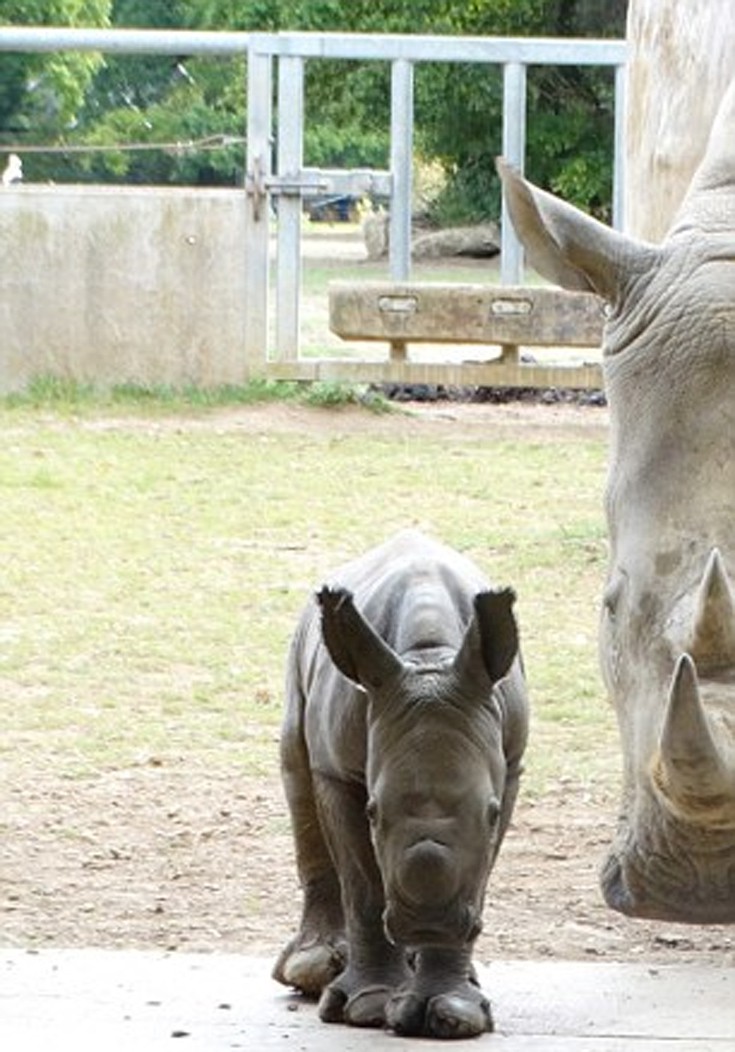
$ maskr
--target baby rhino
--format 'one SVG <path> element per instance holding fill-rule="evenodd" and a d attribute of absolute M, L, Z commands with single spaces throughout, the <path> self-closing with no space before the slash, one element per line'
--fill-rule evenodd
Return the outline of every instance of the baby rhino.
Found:
<path fill-rule="evenodd" d="M 389 1027 L 401 1034 L 445 1038 L 470 1037 L 492 1029 L 490 1007 L 475 979 L 470 955 L 481 927 L 486 884 L 513 809 L 527 734 L 528 710 L 511 589 L 496 590 L 463 556 L 413 531 L 400 534 L 336 572 L 336 584 L 323 588 L 302 614 L 290 651 L 282 742 L 283 779 L 291 813 L 304 904 L 300 930 L 282 952 L 273 972 L 276 979 L 319 999 L 320 1019 L 366 1027 Z"/>

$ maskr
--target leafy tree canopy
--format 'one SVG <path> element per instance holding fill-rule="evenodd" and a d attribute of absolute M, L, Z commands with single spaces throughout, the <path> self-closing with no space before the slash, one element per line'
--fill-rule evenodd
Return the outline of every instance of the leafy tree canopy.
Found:
<path fill-rule="evenodd" d="M 58 128 L 72 121 L 81 106 L 92 78 L 101 63 L 101 55 L 53 53 L 3 53 L 0 57 L 0 140 L 17 142 L 20 135 L 36 142 L 57 132 Z M 108 26 L 112 0 L 0 0 L 0 24 L 13 25 L 94 26 Z"/>

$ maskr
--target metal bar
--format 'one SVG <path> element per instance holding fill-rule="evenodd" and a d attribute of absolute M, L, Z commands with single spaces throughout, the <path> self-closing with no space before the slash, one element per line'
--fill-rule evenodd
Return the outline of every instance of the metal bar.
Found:
<path fill-rule="evenodd" d="M 615 114 L 614 137 L 613 193 L 612 214 L 614 228 L 618 230 L 624 230 L 625 226 L 625 125 L 626 103 L 626 71 L 624 65 L 618 65 L 615 71 Z"/>
<path fill-rule="evenodd" d="M 271 55 L 252 50 L 248 62 L 248 77 L 247 166 L 246 185 L 248 190 L 245 229 L 246 276 L 244 314 L 246 371 L 248 376 L 261 372 L 268 356 L 268 310 L 270 206 L 269 197 L 264 181 L 270 173 L 271 163 L 272 85 L 272 60 Z"/>
<path fill-rule="evenodd" d="M 298 358 L 299 342 L 299 314 L 301 283 L 301 229 L 302 199 L 300 189 L 294 186 L 293 192 L 284 191 L 279 195 L 277 205 L 276 325 L 276 359 L 281 360 Z M 278 74 L 278 134 L 277 169 L 279 178 L 298 183 L 303 158 L 304 62 L 303 58 L 286 56 L 279 59 Z"/>
<path fill-rule="evenodd" d="M 374 59 L 393 61 L 400 59 L 412 62 L 484 62 L 496 64 L 519 60 L 522 64 L 585 65 L 618 65 L 626 61 L 626 42 L 621 40 L 595 40 L 576 38 L 449 37 L 391 34 L 358 34 L 290 32 L 270 35 L 265 44 L 275 54 L 290 54 L 313 58 Z"/>
<path fill-rule="evenodd" d="M 106 53 L 158 54 L 179 56 L 196 55 L 226 56 L 247 53 L 252 34 L 241 32 L 230 32 L 140 29 L 100 29 L 39 26 L 0 26 L 0 51 L 48 52 L 53 51 L 100 51 Z"/>
<path fill-rule="evenodd" d="M 327 194 L 360 196 L 371 192 L 386 196 L 390 195 L 392 182 L 390 171 L 361 169 L 319 169 L 302 167 L 295 176 L 270 176 L 266 182 L 272 194 L 291 193 L 300 191 L 302 195 Z"/>
<path fill-rule="evenodd" d="M 521 172 L 524 170 L 526 134 L 526 68 L 521 62 L 510 62 L 505 64 L 503 71 L 503 157 Z M 514 230 L 506 204 L 503 199 L 501 218 L 501 280 L 502 284 L 517 285 L 523 282 L 523 250 Z"/>
<path fill-rule="evenodd" d="M 411 215 L 412 181 L 413 113 L 413 65 L 405 60 L 396 60 L 392 67 L 391 96 L 391 172 L 393 177 L 390 212 L 390 276 L 395 281 L 409 280 L 411 263 Z"/>
<path fill-rule="evenodd" d="M 131 53 L 234 55 L 246 52 L 253 37 L 257 36 L 261 53 L 307 57 L 419 61 L 478 62 L 502 64 L 515 60 L 523 64 L 622 65 L 626 60 L 626 41 L 562 38 L 434 37 L 393 34 L 356 34 L 289 32 L 278 34 L 148 29 L 99 29 L 39 26 L 1 26 L 0 31 L 0 51 L 92 51 Z"/>

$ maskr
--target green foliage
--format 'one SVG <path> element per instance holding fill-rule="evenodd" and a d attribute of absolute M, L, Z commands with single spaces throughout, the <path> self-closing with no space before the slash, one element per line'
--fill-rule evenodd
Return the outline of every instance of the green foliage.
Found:
<path fill-rule="evenodd" d="M 92 78 L 101 63 L 101 56 L 87 53 L 26 53 L 20 54 L 3 54 L 0 64 L 0 140 L 16 143 L 25 138 L 34 143 L 69 127 L 79 111 Z M 105 27 L 109 24 L 111 0 L 0 0 L 0 23 L 8 25 L 37 25 Z"/>

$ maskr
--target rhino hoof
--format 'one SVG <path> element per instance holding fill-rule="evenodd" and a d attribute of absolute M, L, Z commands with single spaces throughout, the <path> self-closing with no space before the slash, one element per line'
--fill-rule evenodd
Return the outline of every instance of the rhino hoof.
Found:
<path fill-rule="evenodd" d="M 273 970 L 273 977 L 285 985 L 293 987 L 310 997 L 317 997 L 324 989 L 343 969 L 345 962 L 344 955 L 333 945 L 326 943 L 317 943 L 301 946 L 297 943 L 286 948 Z"/>
<path fill-rule="evenodd" d="M 324 990 L 319 1001 L 318 1010 L 319 1018 L 326 1023 L 340 1023 L 344 1021 L 344 1011 L 347 1000 L 347 993 L 335 983 L 331 983 Z"/>
<path fill-rule="evenodd" d="M 388 987 L 378 985 L 364 988 L 350 998 L 345 1007 L 344 1018 L 346 1022 L 353 1026 L 377 1028 L 385 1027 L 386 1013 L 386 1005 L 393 991 Z"/>
<path fill-rule="evenodd" d="M 489 1002 L 476 990 L 472 990 L 473 996 L 466 996 L 456 993 L 438 995 L 429 1001 L 426 1012 L 425 1036 L 449 1039 L 457 1039 L 473 1037 L 493 1030 L 494 1026 Z"/>
<path fill-rule="evenodd" d="M 391 988 L 383 986 L 368 986 L 349 996 L 338 980 L 325 989 L 319 1002 L 318 1013 L 321 1020 L 328 1023 L 339 1022 L 362 1028 L 381 1028 L 385 1027 L 386 1004 L 391 995 Z"/>
<path fill-rule="evenodd" d="M 425 1013 L 426 1003 L 425 998 L 419 996 L 409 990 L 393 995 L 386 1008 L 386 1025 L 397 1034 L 403 1036 L 421 1036 L 424 1032 Z"/>

